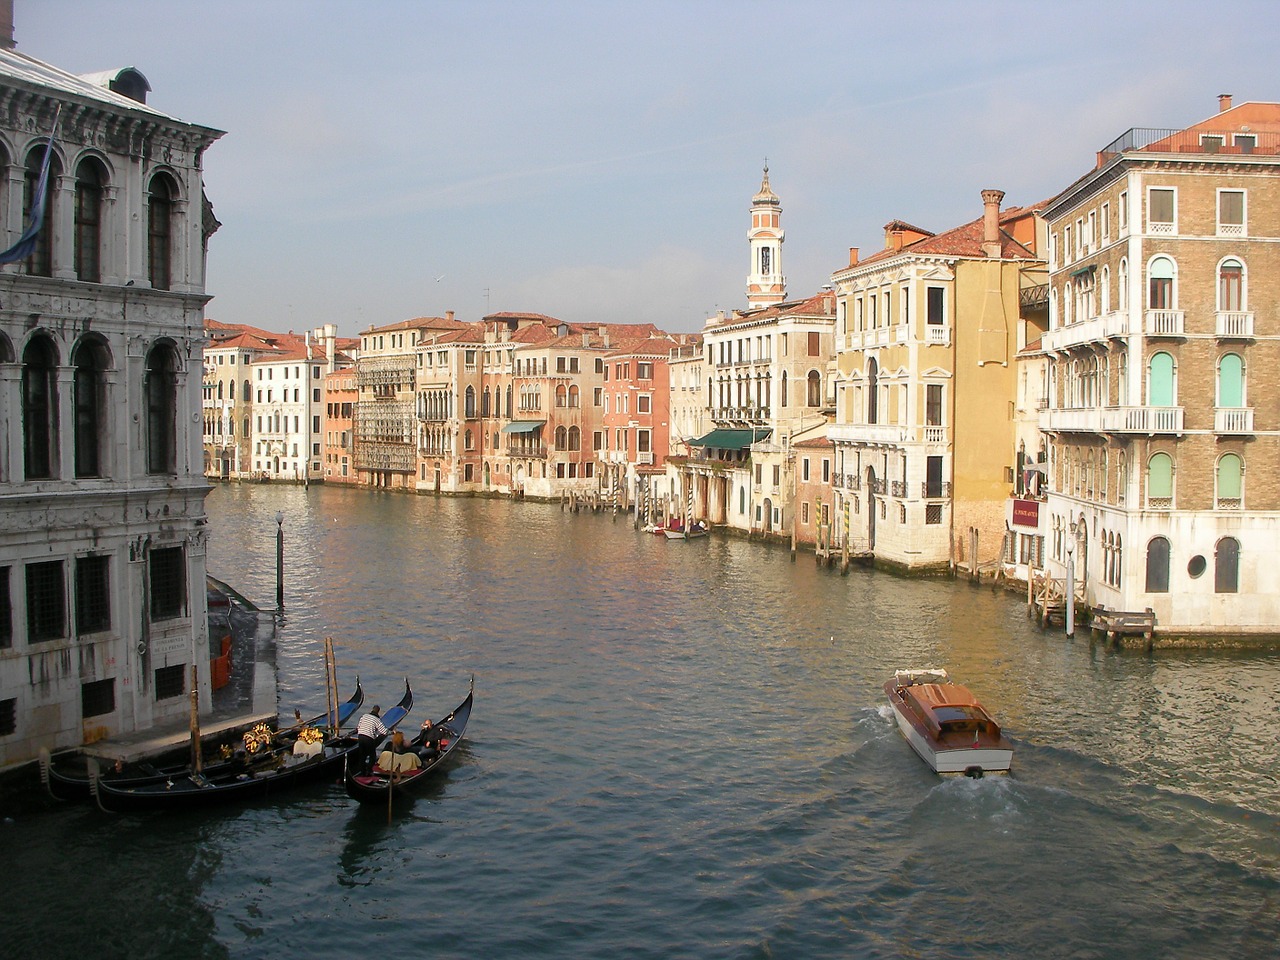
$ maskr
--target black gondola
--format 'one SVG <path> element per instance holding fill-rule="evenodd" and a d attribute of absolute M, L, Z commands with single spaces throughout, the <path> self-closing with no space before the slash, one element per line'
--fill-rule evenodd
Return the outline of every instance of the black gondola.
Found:
<path fill-rule="evenodd" d="M 237 769 L 197 774 L 188 770 L 179 776 L 135 787 L 118 787 L 108 780 L 95 780 L 92 787 L 101 808 L 113 812 L 136 812 L 182 809 L 261 798 L 301 784 L 339 775 L 346 762 L 359 749 L 357 737 L 352 733 L 318 743 L 314 756 L 295 756 L 293 744 L 300 738 L 292 737 L 289 744 L 274 746 L 257 756 L 249 756 Z M 404 695 L 398 704 L 386 711 L 382 719 L 388 730 L 393 730 L 412 708 L 413 694 L 406 678 Z"/>
<path fill-rule="evenodd" d="M 431 779 L 431 773 L 441 766 L 462 741 L 472 709 L 474 694 L 474 677 L 468 695 L 452 712 L 430 727 L 424 727 L 406 747 L 420 759 L 421 767 L 393 773 L 376 766 L 372 774 L 355 774 L 349 767 L 345 779 L 345 784 L 348 795 L 363 804 L 380 805 L 385 808 L 394 798 L 410 796 L 423 784 Z"/>
<path fill-rule="evenodd" d="M 70 801 L 85 801 L 91 799 L 89 757 L 79 754 L 69 763 L 53 763 L 41 758 L 41 776 L 47 791 L 56 799 Z M 119 789 L 133 789 L 186 776 L 190 771 L 189 748 L 181 748 L 185 758 L 180 763 L 158 766 L 146 761 L 126 764 L 119 770 L 110 770 L 99 774 L 99 780 Z M 355 690 L 349 699 L 338 706 L 338 729 L 350 719 L 363 703 L 365 695 L 358 675 Z M 291 746 L 297 731 L 305 727 L 322 727 L 327 725 L 329 716 L 325 713 L 281 731 L 277 735 L 277 743 Z M 239 759 L 211 761 L 201 771 L 205 778 L 217 777 L 234 769 L 239 773 L 243 768 L 243 761 Z"/>

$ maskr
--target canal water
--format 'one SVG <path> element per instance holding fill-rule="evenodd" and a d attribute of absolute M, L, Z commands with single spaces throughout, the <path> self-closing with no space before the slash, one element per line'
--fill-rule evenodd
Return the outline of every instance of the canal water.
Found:
<path fill-rule="evenodd" d="M 275 597 L 274 514 L 285 514 L 286 617 L 278 640 L 282 711 L 323 703 L 323 638 L 334 637 L 343 692 L 359 672 L 369 696 L 389 706 L 408 674 L 418 702 L 409 725 L 458 703 L 474 673 L 477 700 L 468 737 L 448 772 L 389 822 L 384 811 L 359 808 L 328 784 L 246 807 L 188 815 L 113 818 L 92 808 L 59 807 L 0 825 L 0 862 L 10 879 L 0 950 L 5 957 L 346 957 L 369 954 L 472 958 L 1275 958 L 1280 940 L 1280 655 L 1112 652 L 1030 626 L 1016 597 L 963 583 L 912 581 L 856 568 L 845 578 L 781 549 L 720 537 L 670 544 L 607 514 L 567 514 L 554 505 L 428 498 L 355 490 L 237 485 L 211 492 L 209 571 L 267 607 Z M 916 757 L 893 727 L 881 685 L 897 666 L 948 666 L 999 716 L 1016 747 L 1014 777 L 940 780 Z"/>

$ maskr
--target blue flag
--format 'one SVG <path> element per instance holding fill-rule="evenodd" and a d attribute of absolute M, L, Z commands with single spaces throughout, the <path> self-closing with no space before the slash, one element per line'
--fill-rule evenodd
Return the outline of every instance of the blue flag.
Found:
<path fill-rule="evenodd" d="M 29 258 L 35 249 L 39 233 L 43 225 L 48 187 L 48 181 L 58 117 L 55 116 L 54 124 L 50 134 L 40 172 L 35 189 L 27 227 L 16 243 L 7 250 L 0 252 L 0 264 L 20 262 Z"/>

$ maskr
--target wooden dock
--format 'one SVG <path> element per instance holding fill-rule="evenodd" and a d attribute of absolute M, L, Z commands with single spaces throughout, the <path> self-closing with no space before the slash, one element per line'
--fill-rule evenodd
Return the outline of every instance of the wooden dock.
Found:
<path fill-rule="evenodd" d="M 1141 611 L 1121 611 L 1109 610 L 1102 605 L 1093 610 L 1090 625 L 1091 631 L 1095 637 L 1102 636 L 1108 645 L 1121 646 L 1125 637 L 1140 637 L 1148 650 L 1152 648 L 1155 622 L 1155 615 L 1151 607 Z"/>

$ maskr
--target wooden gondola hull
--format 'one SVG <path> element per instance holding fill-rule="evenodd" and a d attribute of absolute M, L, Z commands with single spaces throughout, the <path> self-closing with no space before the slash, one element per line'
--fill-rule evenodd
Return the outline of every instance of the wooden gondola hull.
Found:
<path fill-rule="evenodd" d="M 214 805 L 232 804 L 262 798 L 309 783 L 327 779 L 335 781 L 359 751 L 359 740 L 354 735 L 336 738 L 324 743 L 318 754 L 308 757 L 293 757 L 291 745 L 278 747 L 257 760 L 250 760 L 238 770 L 217 775 L 184 773 L 161 781 L 131 788 L 120 788 L 108 780 L 97 780 L 93 786 L 100 807 L 112 812 L 140 812 L 189 809 Z M 400 702 L 385 713 L 384 724 L 392 731 L 412 708 L 414 698 L 406 680 L 405 693 Z"/>
<path fill-rule="evenodd" d="M 453 711 L 434 725 L 429 734 L 425 729 L 407 745 L 412 751 L 422 750 L 430 737 L 438 736 L 442 728 L 450 732 L 447 745 L 418 769 L 406 773 L 388 774 L 377 769 L 371 774 L 354 774 L 349 767 L 345 780 L 347 795 L 363 804 L 385 807 L 397 799 L 413 797 L 430 782 L 436 779 L 436 775 L 463 740 L 473 705 L 475 681 L 465 700 Z"/>
<path fill-rule="evenodd" d="M 189 749 L 182 748 L 184 759 L 179 763 L 156 767 L 148 763 L 130 763 L 121 772 L 107 771 L 99 775 L 99 784 L 109 784 L 118 790 L 135 790 L 186 776 L 189 772 Z M 92 799 L 89 770 L 71 770 L 64 766 L 50 764 L 47 771 L 47 788 L 56 799 L 68 801 L 87 801 Z M 206 779 L 215 780 L 244 771 L 241 761 L 216 761 L 206 765 L 203 772 Z M 339 727 L 346 723 L 363 703 L 365 695 L 358 676 L 355 690 L 351 697 L 339 706 Z M 318 728 L 328 724 L 328 714 L 321 714 L 298 725 Z"/>

